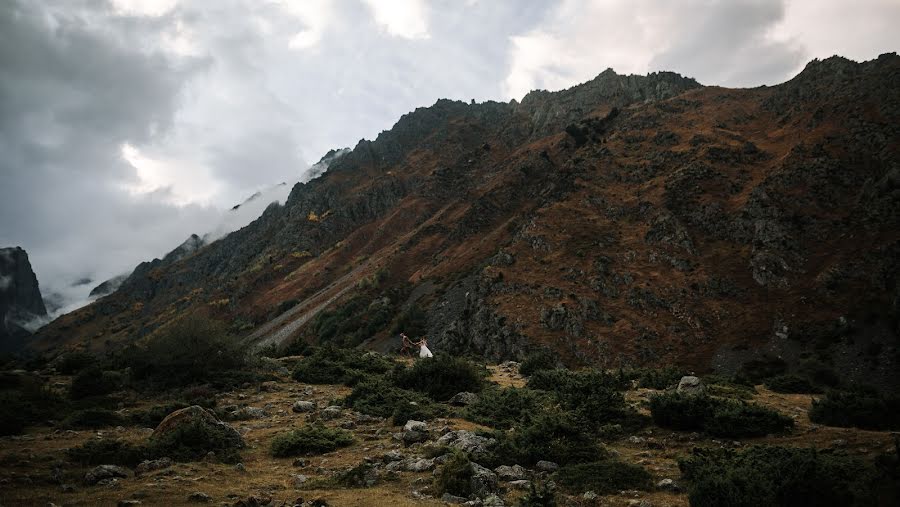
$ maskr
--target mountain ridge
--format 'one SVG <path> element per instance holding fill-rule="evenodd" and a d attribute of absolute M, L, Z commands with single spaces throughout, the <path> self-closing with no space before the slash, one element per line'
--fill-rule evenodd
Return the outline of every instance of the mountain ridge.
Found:
<path fill-rule="evenodd" d="M 321 340 L 327 315 L 364 305 L 354 318 L 375 323 L 379 300 L 391 318 L 369 334 L 343 331 L 329 339 L 389 351 L 394 345 L 393 331 L 411 307 L 425 314 L 426 329 L 437 349 L 500 358 L 519 358 L 534 348 L 551 347 L 570 362 L 613 366 L 668 361 L 703 369 L 734 370 L 747 360 L 771 354 L 796 365 L 815 354 L 818 339 L 847 378 L 861 378 L 871 360 L 878 383 L 898 385 L 895 372 L 898 301 L 894 255 L 897 251 L 898 94 L 891 88 L 900 67 L 895 53 L 861 64 L 838 58 L 811 62 L 797 77 L 781 85 L 737 90 L 705 86 L 671 72 L 625 77 L 608 70 L 587 83 L 559 92 L 530 92 L 521 102 L 473 104 L 444 100 L 406 114 L 373 141 L 362 140 L 318 178 L 294 186 L 284 205 L 271 205 L 255 222 L 170 264 L 133 273 L 116 292 L 43 328 L 31 345 L 40 351 L 70 346 L 115 347 L 143 337 L 181 312 L 200 312 L 231 322 L 236 332 L 248 337 L 296 304 L 306 323 L 277 341 Z M 874 359 L 859 351 L 882 344 Z"/>

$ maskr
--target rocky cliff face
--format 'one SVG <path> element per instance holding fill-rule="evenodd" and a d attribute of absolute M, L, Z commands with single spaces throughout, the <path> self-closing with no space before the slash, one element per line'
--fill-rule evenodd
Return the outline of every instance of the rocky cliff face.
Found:
<path fill-rule="evenodd" d="M 848 378 L 900 385 L 897 366 L 900 305 L 897 260 L 900 256 L 900 93 L 900 59 L 894 53 L 863 64 L 839 58 L 812 62 L 799 76 L 783 85 L 744 90 L 707 87 L 673 73 L 623 77 L 607 70 L 592 81 L 561 92 L 531 92 L 521 102 L 470 104 L 445 100 L 402 116 L 394 127 L 338 158 L 323 175 L 294 187 L 285 205 L 272 205 L 251 225 L 171 261 L 142 264 L 113 294 L 44 328 L 33 345 L 42 349 L 101 333 L 112 347 L 140 337 L 181 312 L 200 312 L 231 323 L 235 332 L 262 343 L 328 339 L 390 351 L 396 330 L 410 325 L 429 335 L 436 350 L 515 359 L 536 346 L 554 349 L 569 362 L 617 366 L 677 362 L 701 370 L 733 370 L 743 362 L 771 354 L 794 364 L 824 360 Z"/>
<path fill-rule="evenodd" d="M 46 316 L 47 312 L 40 291 L 37 279 L 33 271 L 26 252 L 21 247 L 0 248 L 0 350 L 14 350 L 20 347 L 23 339 L 31 334 L 28 324 L 40 317 Z"/>

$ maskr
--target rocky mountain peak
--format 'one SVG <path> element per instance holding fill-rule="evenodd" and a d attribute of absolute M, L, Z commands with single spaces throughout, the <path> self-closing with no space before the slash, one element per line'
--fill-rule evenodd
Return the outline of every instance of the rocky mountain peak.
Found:
<path fill-rule="evenodd" d="M 37 278 L 33 271 L 26 250 L 16 247 L 0 249 L 0 349 L 8 350 L 17 348 L 16 343 L 31 333 L 26 329 L 28 324 L 36 318 L 46 316 L 47 312 L 40 291 Z"/>

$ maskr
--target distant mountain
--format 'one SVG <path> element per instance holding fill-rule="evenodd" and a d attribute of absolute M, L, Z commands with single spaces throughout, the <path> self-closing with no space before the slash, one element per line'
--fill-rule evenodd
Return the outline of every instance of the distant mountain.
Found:
<path fill-rule="evenodd" d="M 774 363 L 785 369 L 825 368 L 849 382 L 900 386 L 900 92 L 900 57 L 890 53 L 862 64 L 838 57 L 812 61 L 796 78 L 777 86 L 742 89 L 707 87 L 672 72 L 625 76 L 608 69 L 589 82 L 559 92 L 531 91 L 522 101 L 471 103 L 443 100 L 405 115 L 373 141 L 362 140 L 313 180 L 295 185 L 282 205 L 268 205 L 255 221 L 172 262 L 143 263 L 114 293 L 43 328 L 31 344 L 42 351 L 75 341 L 116 348 L 139 338 L 178 315 L 191 311 L 224 320 L 249 344 L 285 346 L 297 340 L 392 350 L 399 330 L 428 335 L 432 350 L 518 360 L 533 349 L 550 348 L 571 364 L 592 364 L 607 367 L 678 364 L 702 371 L 733 372 L 748 362 Z"/>
<path fill-rule="evenodd" d="M 5 351 L 15 350 L 21 347 L 22 343 L 26 337 L 30 336 L 33 329 L 30 324 L 41 317 L 45 317 L 47 313 L 40 291 L 37 279 L 33 271 L 26 251 L 19 247 L 0 248 L 0 350 Z"/>

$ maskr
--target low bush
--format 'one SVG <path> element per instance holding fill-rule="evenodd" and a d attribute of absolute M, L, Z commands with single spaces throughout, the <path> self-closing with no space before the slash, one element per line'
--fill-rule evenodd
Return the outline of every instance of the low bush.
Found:
<path fill-rule="evenodd" d="M 587 491 L 593 491 L 598 494 L 603 495 L 615 493 L 622 490 L 649 490 L 651 486 L 651 476 L 643 467 L 623 462 L 613 459 L 565 466 L 556 473 L 555 479 L 560 488 L 570 493 L 577 494 Z"/>
<path fill-rule="evenodd" d="M 817 387 L 807 378 L 793 374 L 781 375 L 769 378 L 765 382 L 765 386 L 772 391 L 780 393 L 807 394 L 821 393 L 821 389 Z"/>
<path fill-rule="evenodd" d="M 650 400 L 650 407 L 653 420 L 659 426 L 678 430 L 693 431 L 704 431 L 716 436 L 735 438 L 752 437 L 784 432 L 793 426 L 793 420 L 773 410 L 757 405 L 734 400 L 721 399 L 703 395 L 688 395 L 677 393 L 654 395 Z"/>
<path fill-rule="evenodd" d="M 873 430 L 900 430 L 900 397 L 892 395 L 881 395 L 870 391 L 858 390 L 856 391 L 829 391 L 825 397 L 814 401 L 808 417 L 814 422 L 830 426 L 847 427 L 854 427 Z"/>
<path fill-rule="evenodd" d="M 275 457 L 286 457 L 327 453 L 352 444 L 354 440 L 351 433 L 340 429 L 333 429 L 318 425 L 309 425 L 274 437 L 271 443 L 271 454 Z"/>
<path fill-rule="evenodd" d="M 466 407 L 463 413 L 465 418 L 471 421 L 498 429 L 508 429 L 517 425 L 526 425 L 537 415 L 543 412 L 545 408 L 550 404 L 547 396 L 540 392 L 525 388 L 496 388 L 483 391 L 480 395 L 478 401 Z"/>
<path fill-rule="evenodd" d="M 787 370 L 787 364 L 783 359 L 775 357 L 766 356 L 761 358 L 751 360 L 744 363 L 739 369 L 735 377 L 738 382 L 754 385 L 761 383 L 765 379 L 780 375 L 785 374 Z"/>
<path fill-rule="evenodd" d="M 383 379 L 372 379 L 357 384 L 348 396 L 343 400 L 343 404 L 365 414 L 381 417 L 392 417 L 395 424 L 404 424 L 408 419 L 427 420 L 437 416 L 439 408 L 430 399 L 416 392 L 401 389 Z"/>
<path fill-rule="evenodd" d="M 68 428 L 99 428 L 125 425 L 128 421 L 122 416 L 116 412 L 109 410 L 98 408 L 91 408 L 73 412 L 62 421 L 62 426 Z"/>
<path fill-rule="evenodd" d="M 553 484 L 542 481 L 533 480 L 529 482 L 529 490 L 519 499 L 518 507 L 556 507 L 557 503 L 556 494 Z"/>
<path fill-rule="evenodd" d="M 754 386 L 739 382 L 734 379 L 720 375 L 708 375 L 703 377 L 703 381 L 706 385 L 707 394 L 727 398 L 734 398 L 747 400 L 751 400 L 758 393 Z"/>
<path fill-rule="evenodd" d="M 115 372 L 105 371 L 98 365 L 92 365 L 82 370 L 74 377 L 70 386 L 69 394 L 73 401 L 90 397 L 107 395 L 121 389 L 123 381 L 122 377 Z"/>
<path fill-rule="evenodd" d="M 467 360 L 447 355 L 438 355 L 431 359 L 419 360 L 411 367 L 397 370 L 394 374 L 395 383 L 400 387 L 421 392 L 438 401 L 445 401 L 460 392 L 480 392 L 485 384 L 484 379 L 488 373 L 486 369 Z"/>
<path fill-rule="evenodd" d="M 528 354 L 520 364 L 519 373 L 525 376 L 530 376 L 539 371 L 556 369 L 559 364 L 559 360 L 558 356 L 548 349 L 542 349 Z"/>
<path fill-rule="evenodd" d="M 692 455 L 678 459 L 683 478 L 687 483 L 690 504 L 695 507 L 748 507 L 761 505 L 784 506 L 807 505 L 826 506 L 850 506 L 889 505 L 873 497 L 876 489 L 874 469 L 859 458 L 812 449 L 765 446 L 753 446 L 740 452 L 728 449 L 695 449 Z"/>
<path fill-rule="evenodd" d="M 16 380 L 16 385 L 0 391 L 0 436 L 19 434 L 28 426 L 45 422 L 58 417 L 60 413 L 64 413 L 67 406 L 66 400 L 51 391 L 40 379 L 29 378 Z"/>
<path fill-rule="evenodd" d="M 155 331 L 142 346 L 133 346 L 126 350 L 121 358 L 123 365 L 131 368 L 133 379 L 150 387 L 164 389 L 199 384 L 208 384 L 218 387 L 230 387 L 254 379 L 255 375 L 247 370 L 246 352 L 238 343 L 238 339 L 230 334 L 226 325 L 222 322 L 190 314 Z"/>
<path fill-rule="evenodd" d="M 516 463 L 527 466 L 542 460 L 552 461 L 560 464 L 579 463 L 596 461 L 604 455 L 592 437 L 581 424 L 564 414 L 542 414 L 534 419 L 529 425 L 506 432 L 496 432 L 492 435 L 499 440 L 493 455 L 486 460 L 496 465 L 512 463 Z"/>
<path fill-rule="evenodd" d="M 528 388 L 548 391 L 553 393 L 564 410 L 571 412 L 580 424 L 595 431 L 605 425 L 617 423 L 635 429 L 643 424 L 641 418 L 632 410 L 628 408 L 623 393 L 619 391 L 630 383 L 624 376 L 617 376 L 593 369 L 576 372 L 562 369 L 537 371 L 528 381 Z"/>
<path fill-rule="evenodd" d="M 684 370 L 676 367 L 669 366 L 661 369 L 644 368 L 637 371 L 636 379 L 639 387 L 661 390 L 677 385 L 681 378 L 687 374 Z"/>
<path fill-rule="evenodd" d="M 179 409 L 185 408 L 193 404 L 197 404 L 206 408 L 210 407 L 206 404 L 177 402 L 174 402 L 162 405 L 156 405 L 143 410 L 136 411 L 130 414 L 129 418 L 132 424 L 147 428 L 155 428 L 165 417 Z"/>
<path fill-rule="evenodd" d="M 81 351 L 71 351 L 63 354 L 55 363 L 55 368 L 57 372 L 63 375 L 73 375 L 90 366 L 97 362 L 97 358 L 93 355 L 87 352 Z"/>
<path fill-rule="evenodd" d="M 362 351 L 354 349 L 342 349 L 331 345 L 314 349 L 311 355 L 298 362 L 293 373 L 293 378 L 299 382 L 314 384 L 339 384 L 354 385 L 369 376 L 383 374 L 391 370 L 395 363 L 389 359 L 375 353 Z"/>
<path fill-rule="evenodd" d="M 463 453 L 459 451 L 454 451 L 450 457 L 438 471 L 435 476 L 434 481 L 435 490 L 438 495 L 449 494 L 462 497 L 468 497 L 473 493 L 471 481 L 473 474 L 473 469 L 472 464 L 468 457 Z"/>
<path fill-rule="evenodd" d="M 71 461 L 84 465 L 92 465 L 111 464 L 132 467 L 149 457 L 149 452 L 146 447 L 129 443 L 124 441 L 112 439 L 93 439 L 86 442 L 82 445 L 69 449 L 66 454 Z"/>

